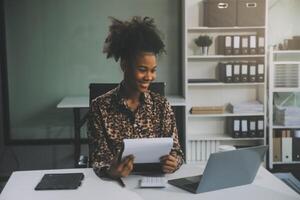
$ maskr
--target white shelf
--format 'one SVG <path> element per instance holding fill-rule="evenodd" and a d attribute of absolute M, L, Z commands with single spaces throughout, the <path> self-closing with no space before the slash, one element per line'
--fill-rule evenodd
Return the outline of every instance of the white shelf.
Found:
<path fill-rule="evenodd" d="M 298 54 L 299 53 L 300 55 L 300 50 L 276 50 L 272 52 L 275 54 L 295 54 L 293 53 Z"/>
<path fill-rule="evenodd" d="M 214 82 L 210 83 L 188 83 L 189 88 L 190 87 L 203 86 L 251 86 L 264 85 L 264 82 L 254 82 L 238 83 L 227 83 L 217 82 Z"/>
<path fill-rule="evenodd" d="M 236 26 L 234 27 L 190 27 L 186 30 L 189 32 L 195 31 L 212 32 L 229 32 L 234 31 L 232 32 L 245 31 L 255 31 L 259 29 L 260 30 L 264 30 L 265 28 L 265 26 L 261 26 L 245 27 L 240 27 Z"/>
<path fill-rule="evenodd" d="M 171 106 L 185 106 L 186 104 L 185 98 L 181 96 L 169 95 L 168 94 L 167 99 L 169 102 Z"/>
<path fill-rule="evenodd" d="M 235 141 L 250 140 L 264 140 L 264 138 L 233 138 L 229 136 L 222 134 L 215 134 L 205 135 L 201 135 L 191 134 L 193 135 L 188 135 L 187 138 L 188 141 L 197 140 L 217 140 L 221 141 L 228 140 L 232 141 L 237 140 Z"/>
<path fill-rule="evenodd" d="M 195 118 L 212 117 L 226 117 L 243 116 L 264 116 L 264 113 L 232 113 L 226 112 L 222 114 L 189 114 L 188 117 L 191 118 Z"/>
<path fill-rule="evenodd" d="M 276 61 L 272 63 L 275 65 L 300 65 L 300 61 Z"/>
<path fill-rule="evenodd" d="M 274 87 L 273 92 L 300 92 L 300 88 L 275 88 Z"/>
<path fill-rule="evenodd" d="M 272 169 L 274 165 L 300 164 L 300 162 L 299 161 L 295 162 L 296 161 L 290 162 L 274 162 L 272 157 L 273 155 L 273 134 L 274 130 L 287 129 L 300 129 L 300 124 L 295 126 L 293 126 L 273 125 L 273 115 L 274 111 L 273 108 L 274 97 L 273 93 L 276 92 L 300 92 L 300 85 L 297 87 L 274 87 L 274 84 L 276 69 L 279 65 L 300 65 L 300 61 L 298 59 L 296 60 L 291 60 L 279 61 L 277 60 L 279 55 L 293 55 L 293 56 L 299 54 L 300 56 L 300 51 L 288 50 L 275 50 L 275 52 L 273 48 L 270 49 L 269 64 L 269 86 L 270 84 L 269 93 L 269 104 L 268 106 L 270 111 L 269 112 L 269 120 L 271 123 L 269 129 L 269 147 L 270 145 L 269 154 L 269 167 Z"/>
<path fill-rule="evenodd" d="M 278 125 L 274 125 L 272 126 L 271 127 L 271 128 L 276 129 L 300 129 L 300 125 L 296 126 L 284 126 Z"/>
<path fill-rule="evenodd" d="M 291 162 L 273 162 L 273 164 L 281 165 L 288 164 L 300 164 L 300 161 L 293 161 Z"/>
<path fill-rule="evenodd" d="M 231 58 L 263 58 L 266 56 L 264 55 L 208 55 L 204 56 L 200 55 L 193 55 L 186 57 L 189 59 L 214 59 Z"/>

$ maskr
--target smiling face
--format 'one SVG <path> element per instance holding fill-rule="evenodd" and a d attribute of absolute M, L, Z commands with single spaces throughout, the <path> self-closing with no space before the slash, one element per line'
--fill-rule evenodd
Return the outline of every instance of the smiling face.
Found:
<path fill-rule="evenodd" d="M 125 70 L 125 76 L 124 78 L 127 85 L 133 91 L 131 92 L 136 92 L 140 93 L 145 92 L 147 91 L 149 87 L 151 82 L 155 80 L 156 76 L 156 71 L 157 65 L 156 58 L 155 54 L 148 52 L 143 52 L 138 55 L 135 61 L 134 66 L 130 66 L 126 68 L 129 70 Z"/>

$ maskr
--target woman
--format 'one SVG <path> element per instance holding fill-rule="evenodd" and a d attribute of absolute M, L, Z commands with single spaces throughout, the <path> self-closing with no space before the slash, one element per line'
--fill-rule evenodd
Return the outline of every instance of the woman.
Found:
<path fill-rule="evenodd" d="M 180 148 L 174 114 L 169 104 L 165 98 L 148 90 L 150 83 L 156 79 L 157 61 L 156 56 L 164 52 L 164 44 L 159 35 L 153 19 L 149 18 L 134 17 L 131 21 L 122 21 L 112 18 L 112 23 L 109 30 L 109 34 L 105 41 L 103 52 L 107 54 L 107 58 L 113 57 L 117 63 L 120 59 L 120 65 L 124 75 L 123 81 L 114 89 L 105 94 L 100 96 L 92 101 L 89 123 L 90 148 L 91 152 L 90 159 L 95 172 L 99 177 L 108 176 L 112 178 L 116 178 L 128 176 L 133 169 L 134 156 L 129 156 L 119 162 L 117 160 L 122 144 L 123 139 L 128 138 L 136 138 L 173 137 L 173 147 L 170 154 L 161 157 L 162 170 L 166 173 L 171 173 L 178 169 L 183 162 L 183 154 Z"/>

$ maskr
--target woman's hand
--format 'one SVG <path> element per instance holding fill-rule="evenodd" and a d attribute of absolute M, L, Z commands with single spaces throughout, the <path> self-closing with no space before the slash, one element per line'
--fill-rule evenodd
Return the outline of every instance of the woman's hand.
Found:
<path fill-rule="evenodd" d="M 162 164 L 162 169 L 164 173 L 173 173 L 177 168 L 178 164 L 177 157 L 176 159 L 175 155 L 165 155 L 160 158 L 160 160 Z"/>
<path fill-rule="evenodd" d="M 113 178 L 125 177 L 129 175 L 133 169 L 133 165 L 134 157 L 133 155 L 128 155 L 130 156 L 127 156 L 120 162 L 115 161 L 111 166 L 109 170 L 108 169 L 108 174 Z"/>

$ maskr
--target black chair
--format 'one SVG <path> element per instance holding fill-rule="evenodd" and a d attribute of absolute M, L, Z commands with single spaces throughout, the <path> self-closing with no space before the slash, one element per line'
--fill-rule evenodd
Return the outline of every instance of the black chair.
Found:
<path fill-rule="evenodd" d="M 116 83 L 91 83 L 89 86 L 89 103 L 91 103 L 91 101 L 99 96 L 104 94 L 115 88 L 120 84 Z M 152 84 L 151 82 L 149 89 L 154 92 L 164 96 L 165 94 L 165 82 L 153 82 Z M 81 168 L 85 168 L 90 166 L 90 162 L 88 158 L 88 156 L 82 155 L 81 155 L 78 162 L 78 167 Z"/>
<path fill-rule="evenodd" d="M 109 91 L 117 87 L 119 85 L 116 83 L 91 83 L 89 87 L 90 91 L 90 102 L 97 97 L 108 92 Z M 163 82 L 152 82 L 149 88 L 152 92 L 158 93 L 164 96 L 165 94 L 165 83 Z"/>

